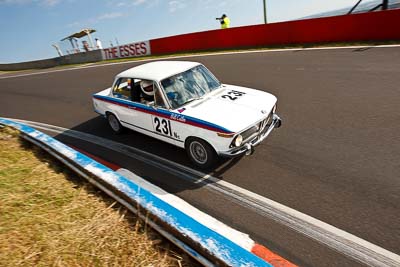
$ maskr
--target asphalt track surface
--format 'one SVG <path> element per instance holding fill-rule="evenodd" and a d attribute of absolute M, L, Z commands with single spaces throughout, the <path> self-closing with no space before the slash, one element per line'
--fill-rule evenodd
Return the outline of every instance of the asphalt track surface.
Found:
<path fill-rule="evenodd" d="M 210 174 L 216 177 L 297 210 L 359 237 L 394 253 L 400 254 L 400 114 L 399 110 L 400 90 L 400 48 L 370 48 L 236 54 L 185 58 L 205 64 L 222 82 L 255 88 L 273 93 L 278 97 L 278 112 L 283 120 L 283 126 L 275 130 L 265 142 L 256 148 L 254 155 L 231 161 L 222 161 Z M 8 78 L 14 73 L 0 74 L 0 116 L 35 121 L 63 127 L 99 136 L 143 150 L 186 166 L 192 167 L 183 150 L 131 131 L 119 136 L 113 135 L 105 120 L 93 112 L 91 94 L 110 86 L 115 74 L 142 63 L 134 62 Z M 364 266 L 358 262 L 247 208 L 239 203 L 209 191 L 199 184 L 189 182 L 120 153 L 80 140 L 57 134 L 57 139 L 85 150 L 130 170 L 184 199 L 195 206 L 235 228 L 249 234 L 252 238 L 291 261 L 302 266 Z"/>

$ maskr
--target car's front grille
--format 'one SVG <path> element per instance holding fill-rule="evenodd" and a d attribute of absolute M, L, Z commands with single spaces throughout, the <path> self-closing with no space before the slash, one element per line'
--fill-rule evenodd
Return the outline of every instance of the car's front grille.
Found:
<path fill-rule="evenodd" d="M 268 116 L 261 121 L 241 133 L 241 134 L 243 138 L 243 143 L 245 143 L 254 137 L 259 134 L 266 128 L 268 128 L 272 121 L 271 119 L 272 115 L 272 111 Z"/>
<path fill-rule="evenodd" d="M 245 141 L 254 134 L 258 132 L 259 128 L 259 126 L 257 125 L 255 125 L 253 126 L 241 133 L 242 136 L 244 141 Z"/>
<path fill-rule="evenodd" d="M 259 123 L 259 132 L 261 132 L 267 127 L 271 124 L 272 120 L 271 119 L 272 113 L 270 113 L 266 118 Z"/>

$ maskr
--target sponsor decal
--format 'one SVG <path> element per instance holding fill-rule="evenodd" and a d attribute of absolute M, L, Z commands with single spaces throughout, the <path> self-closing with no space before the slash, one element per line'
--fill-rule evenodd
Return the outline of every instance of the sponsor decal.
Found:
<path fill-rule="evenodd" d="M 106 48 L 102 50 L 102 55 L 104 60 L 113 59 L 123 58 L 136 57 L 148 55 L 151 55 L 150 42 L 148 41 L 144 41 L 142 42 L 132 43 L 119 46 Z"/>
<path fill-rule="evenodd" d="M 186 122 L 186 120 L 184 116 L 177 114 L 171 114 L 170 118 L 173 120 L 179 121 L 182 122 Z"/>

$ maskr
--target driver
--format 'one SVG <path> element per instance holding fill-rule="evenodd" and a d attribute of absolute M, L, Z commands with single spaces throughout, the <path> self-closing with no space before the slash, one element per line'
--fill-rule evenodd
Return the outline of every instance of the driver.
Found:
<path fill-rule="evenodd" d="M 147 101 L 153 101 L 154 99 L 154 89 L 153 82 L 148 80 L 142 80 L 140 83 L 140 87 L 142 92 L 143 98 Z"/>

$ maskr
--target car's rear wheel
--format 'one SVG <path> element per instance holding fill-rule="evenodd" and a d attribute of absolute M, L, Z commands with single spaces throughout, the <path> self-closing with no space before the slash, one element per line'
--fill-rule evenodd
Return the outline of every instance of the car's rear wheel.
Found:
<path fill-rule="evenodd" d="M 124 128 L 123 127 L 115 115 L 111 113 L 108 113 L 107 115 L 107 119 L 110 126 L 113 131 L 114 132 L 118 134 L 122 133 Z"/>
<path fill-rule="evenodd" d="M 214 149 L 205 141 L 201 139 L 191 137 L 193 138 L 190 138 L 186 141 L 185 146 L 187 153 L 191 161 L 197 166 L 203 169 L 207 169 L 211 167 L 216 163 L 217 159 L 217 155 Z"/>

